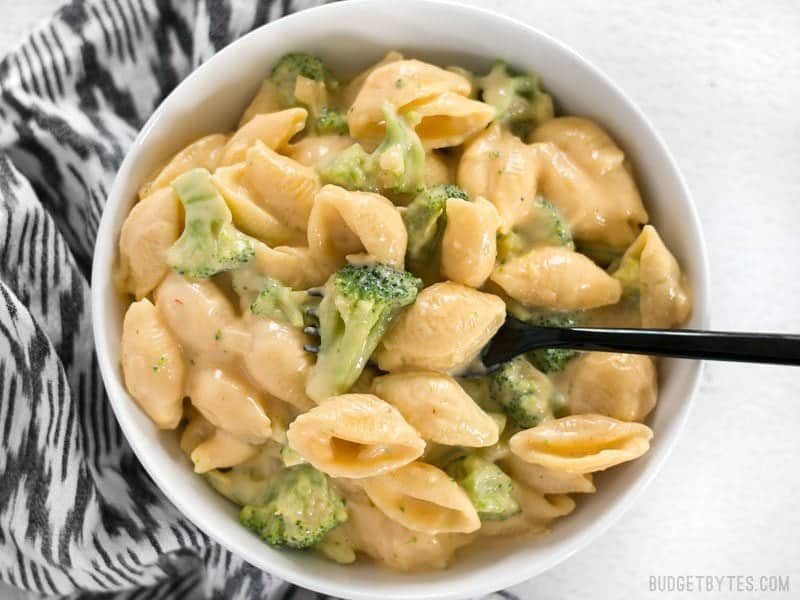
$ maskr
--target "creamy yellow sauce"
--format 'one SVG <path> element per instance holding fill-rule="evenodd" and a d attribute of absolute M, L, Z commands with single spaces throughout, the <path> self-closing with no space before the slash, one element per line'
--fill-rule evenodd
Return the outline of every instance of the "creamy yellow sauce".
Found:
<path fill-rule="evenodd" d="M 530 95 L 542 99 L 529 133 L 522 135 L 514 122 L 527 108 L 519 99 L 504 109 L 509 79 L 496 70 L 483 79 L 461 69 L 447 69 L 392 53 L 349 82 L 333 86 L 298 76 L 294 90 L 297 106 L 286 106 L 280 89 L 268 79 L 245 111 L 236 131 L 210 134 L 181 150 L 143 183 L 120 234 L 116 283 L 127 302 L 121 345 L 121 366 L 128 391 L 157 427 L 175 430 L 193 468 L 223 495 L 239 505 L 259 503 L 272 479 L 290 465 L 309 464 L 323 473 L 347 504 L 348 519 L 314 547 L 324 555 L 343 564 L 364 555 L 390 568 L 411 571 L 446 567 L 457 549 L 481 538 L 543 535 L 552 521 L 570 514 L 575 505 L 572 495 L 594 493 L 593 473 L 635 459 L 647 451 L 652 432 L 644 423 L 658 401 L 658 369 L 649 357 L 591 352 L 572 357 L 561 372 L 540 372 L 536 356 L 522 369 L 531 396 L 542 395 L 549 404 L 540 423 L 525 428 L 486 377 L 464 381 L 459 374 L 481 375 L 479 354 L 511 312 L 528 320 L 570 318 L 584 326 L 675 327 L 689 319 L 691 295 L 680 266 L 651 224 L 626 154 L 599 124 L 581 117 L 552 117 L 552 99 L 540 88 Z M 293 292 L 319 288 L 344 265 L 385 265 L 406 270 L 411 235 L 406 214 L 420 190 L 443 184 L 460 186 L 442 205 L 431 252 L 412 267 L 425 286 L 392 321 L 350 388 L 331 396 L 308 384 L 317 358 L 305 348 L 320 343 L 296 323 L 252 310 L 266 277 Z M 244 234 L 251 255 L 246 264 L 226 266 L 210 277 L 193 279 L 170 267 L 170 252 L 189 228 L 206 226 Z M 444 472 L 450 462 L 468 455 L 480 456 L 511 482 L 518 511 L 504 520 L 483 519 L 467 485 Z M 359 169 L 382 169 L 383 181 L 398 181 L 420 167 L 420 189 L 411 193 L 370 185 L 358 191 L 329 183 L 325 169 L 344 153 L 359 153 Z M 171 186 L 176 177 L 203 168 L 216 195 L 207 198 L 209 212 L 190 208 Z M 387 130 L 387 102 L 414 133 L 380 151 Z M 341 134 L 321 130 L 328 110 L 341 112 Z"/>

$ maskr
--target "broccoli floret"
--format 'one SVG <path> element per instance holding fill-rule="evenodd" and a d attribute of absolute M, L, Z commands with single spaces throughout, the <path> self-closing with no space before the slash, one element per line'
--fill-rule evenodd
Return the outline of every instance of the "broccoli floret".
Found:
<path fill-rule="evenodd" d="M 447 200 L 453 198 L 471 201 L 470 196 L 458 186 L 450 184 L 437 184 L 426 189 L 415 197 L 403 212 L 403 219 L 408 235 L 406 258 L 411 264 L 423 264 L 429 262 L 438 249 L 440 244 L 446 223 L 446 217 L 445 212 Z"/>
<path fill-rule="evenodd" d="M 294 291 L 272 278 L 265 277 L 264 285 L 249 308 L 253 314 L 267 317 L 277 321 L 281 321 L 296 327 L 304 327 L 304 310 L 309 304 L 309 294 L 304 291 Z"/>
<path fill-rule="evenodd" d="M 508 311 L 515 317 L 532 325 L 550 327 L 577 327 L 584 323 L 585 314 L 577 311 L 543 311 L 527 307 L 509 299 L 507 303 Z M 545 373 L 562 372 L 569 361 L 577 356 L 578 352 L 573 350 L 556 348 L 542 348 L 527 353 L 526 357 L 537 369 Z"/>
<path fill-rule="evenodd" d="M 425 153 L 422 144 L 413 127 L 414 115 L 400 116 L 392 105 L 386 103 L 383 110 L 386 130 L 383 142 L 371 153 L 367 153 L 360 144 L 356 144 L 334 155 L 319 166 L 319 173 L 325 183 L 335 184 L 350 190 L 373 191 L 386 191 L 396 194 L 412 194 L 420 192 L 424 185 L 424 169 Z"/>
<path fill-rule="evenodd" d="M 347 520 L 347 512 L 343 501 L 330 485 L 325 475 L 309 465 L 300 465 L 282 471 L 272 479 L 262 502 L 255 504 L 248 504 L 241 509 L 239 516 L 240 523 L 258 535 L 263 540 L 271 545 L 300 549 L 310 547 L 320 540 L 330 531 Z"/>
<path fill-rule="evenodd" d="M 525 357 L 519 356 L 502 365 L 490 375 L 490 389 L 492 398 L 502 406 L 508 416 L 514 424 L 522 428 L 530 428 L 553 416 L 550 401 L 552 394 L 552 385 L 545 375 L 532 366 Z"/>
<path fill-rule="evenodd" d="M 348 390 L 358 378 L 389 325 L 401 309 L 414 301 L 422 282 L 411 274 L 381 263 L 369 266 L 347 265 L 331 276 L 324 288 L 324 296 L 318 310 L 320 326 L 320 345 L 317 360 L 310 373 L 306 389 L 308 396 L 318 402 Z"/>
<path fill-rule="evenodd" d="M 551 203 L 540 197 L 533 204 L 527 218 L 519 224 L 514 226 L 511 231 L 506 234 L 498 236 L 498 255 L 502 262 L 516 256 L 522 255 L 538 245 L 551 245 L 565 246 L 574 250 L 575 246 L 572 237 L 570 227 L 557 208 Z"/>
<path fill-rule="evenodd" d="M 482 521 L 495 521 L 508 519 L 521 511 L 521 507 L 514 496 L 514 488 L 512 479 L 494 464 L 476 455 L 472 454 L 452 462 L 444 470 L 464 489 Z"/>
<path fill-rule="evenodd" d="M 320 58 L 307 53 L 288 53 L 281 58 L 272 69 L 270 78 L 277 88 L 280 102 L 285 107 L 292 107 L 300 104 L 295 96 L 295 89 L 297 78 L 301 76 L 314 81 L 323 83 L 328 91 L 334 91 L 338 87 L 338 83 Z"/>
<path fill-rule="evenodd" d="M 414 114 L 409 114 L 405 118 L 398 115 L 394 107 L 386 102 L 383 109 L 385 120 L 385 137 L 373 154 L 377 167 L 376 177 L 380 188 L 400 194 L 413 194 L 422 191 L 424 184 L 424 170 L 425 152 L 421 142 L 414 129 L 418 117 Z"/>
<path fill-rule="evenodd" d="M 250 303 L 249 308 L 252 313 L 258 316 L 262 316 L 297 327 L 303 327 L 306 323 L 306 311 L 319 303 L 318 299 L 313 297 L 306 291 L 296 291 L 284 285 L 275 279 L 249 269 L 240 269 L 233 272 L 232 277 L 232 285 L 235 292 L 246 301 Z"/>
<path fill-rule="evenodd" d="M 505 61 L 498 60 L 487 75 L 478 79 L 481 100 L 494 106 L 497 111 L 496 120 L 507 125 L 513 133 L 524 139 L 539 125 L 554 117 L 554 108 L 551 96 L 543 90 L 538 75 L 532 73 L 527 75 L 515 73 Z"/>
<path fill-rule="evenodd" d="M 569 361 L 577 356 L 578 352 L 574 350 L 554 348 L 542 348 L 529 352 L 526 356 L 535 367 L 545 373 L 562 372 Z M 579 313 L 573 312 L 551 312 L 528 316 L 527 322 L 533 325 L 552 327 L 575 327 L 579 325 L 580 319 Z"/>
<path fill-rule="evenodd" d="M 193 169 L 181 175 L 172 181 L 171 185 L 183 205 L 185 216 L 184 230 L 179 238 L 166 252 L 166 263 L 179 274 L 198 279 L 211 277 L 217 273 L 244 265 L 254 257 L 254 248 L 252 240 L 233 226 L 231 212 L 213 184 L 210 173 L 204 169 Z"/>
<path fill-rule="evenodd" d="M 338 111 L 323 107 L 316 122 L 316 132 L 321 135 L 348 135 L 349 131 L 347 120 L 345 115 Z"/>
<path fill-rule="evenodd" d="M 374 175 L 374 163 L 373 156 L 365 151 L 360 144 L 356 143 L 324 160 L 318 167 L 318 171 L 323 182 L 334 184 L 349 190 L 362 191 L 378 191 L 376 179 Z"/>
<path fill-rule="evenodd" d="M 577 352 L 573 350 L 569 350 L 550 348 L 543 348 L 531 352 L 526 355 L 530 361 L 536 368 L 545 373 L 553 373 L 563 371 L 569 361 L 577 356 Z"/>

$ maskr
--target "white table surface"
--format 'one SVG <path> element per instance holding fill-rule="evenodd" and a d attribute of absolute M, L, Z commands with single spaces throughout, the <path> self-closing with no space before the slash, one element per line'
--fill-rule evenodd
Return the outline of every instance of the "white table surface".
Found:
<path fill-rule="evenodd" d="M 713 326 L 720 329 L 800 331 L 800 40 L 800 6 L 791 0 L 698 2 L 691 0 L 558 0 L 466 0 L 470 4 L 492 8 L 543 29 L 576 49 L 615 80 L 649 116 L 670 146 L 690 184 L 703 224 L 710 254 Z M 515 589 L 526 599 L 685 598 L 713 597 L 742 599 L 800 597 L 800 369 L 749 365 L 709 364 L 687 430 L 659 476 L 625 517 L 595 543 L 551 571 Z M 650 575 L 771 575 L 790 575 L 790 593 L 736 592 L 717 594 L 649 592 Z M 59 0 L 0 0 L 0 53 L 4 52 L 36 21 L 55 9 Z M 0 598 L 12 596 L 0 587 Z"/>

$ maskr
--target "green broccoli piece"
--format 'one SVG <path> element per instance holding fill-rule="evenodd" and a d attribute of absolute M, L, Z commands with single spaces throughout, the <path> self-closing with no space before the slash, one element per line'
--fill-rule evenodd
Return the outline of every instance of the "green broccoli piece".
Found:
<path fill-rule="evenodd" d="M 527 75 L 515 73 L 506 62 L 497 59 L 488 75 L 477 79 L 480 92 L 480 96 L 483 101 L 494 106 L 497 112 L 496 120 L 508 126 L 513 133 L 524 139 L 539 125 L 554 117 L 554 109 L 552 97 L 543 90 L 538 75 L 532 73 Z"/>
<path fill-rule="evenodd" d="M 413 128 L 415 115 L 400 116 L 392 105 L 386 103 L 383 110 L 385 118 L 386 128 L 384 139 L 374 152 L 368 154 L 360 144 L 356 144 L 334 155 L 320 165 L 318 169 L 323 182 L 338 185 L 350 190 L 373 191 L 373 192 L 386 191 L 396 194 L 416 194 L 424 188 L 424 170 L 425 152 L 421 142 Z"/>
<path fill-rule="evenodd" d="M 401 309 L 414 301 L 422 282 L 411 274 L 381 263 L 369 266 L 347 265 L 331 276 L 324 288 L 324 296 L 317 311 L 320 324 L 320 344 L 317 360 L 309 375 L 306 390 L 309 397 L 319 402 L 331 396 L 340 394 L 348 390 L 358 378 L 389 325 Z"/>
<path fill-rule="evenodd" d="M 577 356 L 577 351 L 552 348 L 542 348 L 531 352 L 526 355 L 529 360 L 536 368 L 545 373 L 554 373 L 564 371 L 568 362 Z"/>
<path fill-rule="evenodd" d="M 515 317 L 532 325 L 550 327 L 576 327 L 582 325 L 585 319 L 585 314 L 578 311 L 556 311 L 548 312 L 530 308 L 510 300 L 507 303 L 508 311 Z M 526 357 L 536 368 L 545 373 L 562 372 L 569 361 L 577 356 L 578 352 L 573 350 L 556 348 L 542 348 L 527 353 Z"/>
<path fill-rule="evenodd" d="M 349 129 L 346 116 L 338 111 L 323 107 L 317 119 L 315 129 L 319 135 L 349 135 Z"/>
<path fill-rule="evenodd" d="M 374 173 L 374 163 L 373 156 L 365 151 L 360 144 L 356 143 L 332 155 L 321 163 L 318 167 L 318 171 L 323 182 L 334 184 L 349 190 L 374 191 L 379 191 Z"/>
<path fill-rule="evenodd" d="M 348 517 L 344 502 L 329 484 L 325 475 L 309 465 L 300 465 L 282 471 L 272 479 L 261 503 L 244 505 L 239 514 L 239 520 L 242 525 L 254 532 L 269 545 L 299 549 L 307 548 L 315 544 L 338 525 L 346 521 Z"/>
<path fill-rule="evenodd" d="M 539 245 L 550 245 L 565 246 L 571 249 L 575 249 L 570 227 L 557 208 L 542 197 L 535 199 L 528 217 L 506 234 L 498 235 L 498 255 L 502 262 L 525 253 Z"/>
<path fill-rule="evenodd" d="M 446 203 L 449 198 L 456 198 L 471 201 L 470 196 L 458 186 L 450 184 L 437 184 L 426 189 L 415 197 L 411 203 L 404 210 L 402 216 L 408 235 L 406 258 L 412 264 L 421 264 L 428 263 L 435 254 L 439 247 L 446 223 Z"/>
<path fill-rule="evenodd" d="M 574 350 L 554 348 L 541 348 L 528 353 L 527 357 L 536 368 L 545 373 L 562 372 L 569 361 L 577 356 L 578 352 Z M 552 327 L 575 327 L 579 325 L 580 315 L 576 312 L 551 312 L 529 317 L 527 321 L 533 325 Z"/>
<path fill-rule="evenodd" d="M 295 291 L 273 278 L 249 269 L 238 269 L 232 273 L 232 285 L 235 292 L 246 301 L 250 302 L 250 310 L 254 315 L 267 317 L 275 321 L 282 322 L 297 327 L 303 327 L 306 323 L 306 311 L 319 303 L 318 299 L 313 297 L 306 291 Z"/>
<path fill-rule="evenodd" d="M 181 175 L 172 181 L 171 185 L 183 205 L 185 216 L 184 230 L 179 238 L 166 252 L 166 263 L 179 274 L 196 279 L 207 278 L 220 272 L 242 266 L 250 261 L 254 255 L 253 240 L 233 226 L 231 212 L 213 184 L 210 173 L 204 169 L 193 169 Z"/>
<path fill-rule="evenodd" d="M 546 376 L 531 365 L 525 357 L 519 356 L 502 365 L 490 375 L 490 390 L 493 399 L 501 405 L 512 422 L 519 427 L 524 428 L 534 427 L 543 421 L 553 417 L 550 401 L 553 394 L 552 385 Z"/>
<path fill-rule="evenodd" d="M 264 285 L 249 308 L 253 314 L 267 317 L 274 320 L 284 322 L 296 327 L 304 327 L 304 310 L 309 304 L 310 297 L 306 291 L 294 291 L 272 278 L 265 277 Z"/>
<path fill-rule="evenodd" d="M 472 453 L 447 465 L 445 471 L 464 489 L 482 521 L 496 521 L 505 520 L 521 512 L 521 508 L 514 496 L 514 487 L 512 479 L 493 463 Z"/>
<path fill-rule="evenodd" d="M 410 194 L 419 193 L 424 187 L 424 173 L 425 151 L 414 127 L 419 119 L 414 113 L 400 117 L 393 106 L 386 103 L 383 110 L 385 119 L 385 137 L 373 154 L 376 160 L 378 188 L 400 194 Z"/>
<path fill-rule="evenodd" d="M 295 95 L 295 88 L 297 77 L 301 76 L 314 81 L 323 82 L 328 91 L 335 91 L 338 87 L 338 83 L 331 72 L 319 58 L 310 54 L 300 52 L 285 54 L 273 67 L 270 78 L 277 88 L 280 102 L 285 107 L 292 107 L 300 105 Z"/>

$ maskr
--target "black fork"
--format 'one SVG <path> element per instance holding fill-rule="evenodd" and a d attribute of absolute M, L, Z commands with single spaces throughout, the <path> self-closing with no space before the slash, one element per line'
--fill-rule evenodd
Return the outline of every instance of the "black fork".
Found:
<path fill-rule="evenodd" d="M 760 333 L 719 332 L 678 329 L 558 328 L 529 325 L 509 315 L 504 324 L 482 352 L 483 365 L 488 368 L 501 364 L 520 354 L 540 348 L 555 348 L 588 351 L 611 351 L 638 354 L 695 359 L 794 365 L 800 365 L 800 335 Z"/>

